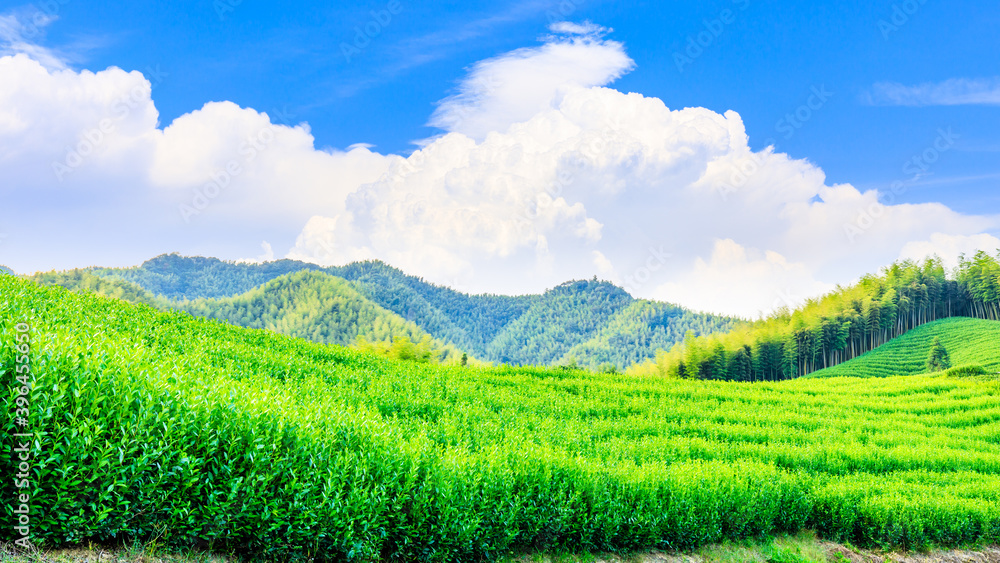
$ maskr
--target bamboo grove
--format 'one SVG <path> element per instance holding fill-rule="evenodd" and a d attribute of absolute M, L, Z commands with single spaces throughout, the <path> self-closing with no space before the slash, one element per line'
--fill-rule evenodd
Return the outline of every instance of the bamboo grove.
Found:
<path fill-rule="evenodd" d="M 681 378 L 744 381 L 781 380 L 804 376 L 860 356 L 926 323 L 945 318 L 961 316 L 1000 321 L 1000 253 L 995 257 L 981 251 L 971 258 L 962 257 L 957 268 L 949 274 L 940 259 L 932 258 L 920 263 L 909 261 L 898 262 L 884 269 L 880 275 L 867 275 L 851 287 L 840 288 L 822 298 L 811 300 L 794 312 L 784 307 L 768 318 L 740 327 L 729 333 L 696 337 L 690 334 L 670 350 L 658 353 L 656 359 L 631 367 L 631 374 L 657 374 Z"/>

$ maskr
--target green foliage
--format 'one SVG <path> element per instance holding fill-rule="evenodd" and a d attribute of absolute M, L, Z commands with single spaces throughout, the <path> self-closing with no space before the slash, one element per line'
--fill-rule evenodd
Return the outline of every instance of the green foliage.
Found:
<path fill-rule="evenodd" d="M 282 276 L 246 293 L 232 298 L 207 299 L 179 302 L 176 307 L 198 316 L 218 319 L 249 328 L 261 328 L 322 343 L 345 345 L 358 343 L 370 351 L 384 350 L 379 344 L 385 343 L 385 351 L 392 357 L 409 357 L 412 351 L 415 360 L 426 361 L 440 356 L 444 359 L 455 357 L 458 351 L 451 347 L 435 341 L 413 322 L 407 321 L 375 304 L 362 295 L 347 281 L 320 272 L 302 271 Z"/>
<path fill-rule="evenodd" d="M 928 351 L 937 340 L 950 351 L 951 361 L 959 365 L 978 365 L 995 372 L 1000 370 L 1000 322 L 966 318 L 949 318 L 923 325 L 894 340 L 860 357 L 834 367 L 816 372 L 813 377 L 886 377 L 896 375 L 914 375 L 928 372 L 926 364 Z"/>
<path fill-rule="evenodd" d="M 869 275 L 853 286 L 843 287 L 819 299 L 810 300 L 797 311 L 781 310 L 769 317 L 734 329 L 728 333 L 686 339 L 666 352 L 658 353 L 655 360 L 634 366 L 630 374 L 656 374 L 681 378 L 750 381 L 791 379 L 836 366 L 870 352 L 918 327 L 941 319 L 966 316 L 995 321 L 1000 319 L 1000 261 L 980 251 L 971 261 L 964 258 L 950 278 L 939 259 L 929 259 L 921 263 L 904 261 L 885 268 L 880 275 Z"/>
<path fill-rule="evenodd" d="M 136 303 L 164 307 L 168 306 L 169 302 L 162 298 L 158 298 L 142 288 L 132 283 L 120 279 L 100 277 L 86 270 L 77 269 L 64 272 L 52 272 L 35 274 L 31 279 L 37 283 L 44 285 L 51 285 L 63 287 L 76 292 L 88 292 Z"/>
<path fill-rule="evenodd" d="M 943 371 L 951 367 L 950 357 L 947 351 L 940 341 L 940 338 L 935 337 L 934 341 L 930 349 L 929 355 L 925 364 L 927 372 L 936 372 Z"/>
<path fill-rule="evenodd" d="M 645 300 L 634 300 L 612 315 L 605 324 L 597 329 L 590 338 L 574 346 L 564 355 L 563 360 L 571 356 L 584 359 L 585 366 L 594 367 L 607 362 L 622 368 L 656 357 L 656 351 L 671 348 L 675 343 L 682 342 L 687 331 L 699 336 L 730 331 L 740 325 L 736 319 L 694 312 L 675 305 Z"/>
<path fill-rule="evenodd" d="M 425 335 L 419 342 L 412 342 L 407 336 L 400 336 L 384 341 L 369 342 L 363 336 L 358 338 L 357 347 L 363 351 L 389 358 L 405 361 L 414 361 L 424 363 L 437 361 L 439 353 L 435 348 L 432 340 L 429 335 Z M 468 360 L 467 355 L 463 354 L 462 365 L 466 365 Z"/>
<path fill-rule="evenodd" d="M 229 320 L 243 326 L 260 327 L 292 322 L 279 310 L 244 307 L 237 316 L 221 302 L 233 300 L 245 303 L 250 295 L 258 301 L 274 301 L 260 294 L 260 288 L 295 273 L 312 272 L 312 281 L 322 272 L 346 281 L 361 297 L 413 324 L 434 338 L 448 356 L 454 348 L 486 361 L 519 364 L 564 364 L 570 354 L 589 369 L 610 362 L 620 369 L 655 356 L 656 352 L 679 342 L 688 330 L 700 335 L 736 327 L 735 319 L 692 312 L 673 305 L 633 299 L 622 290 L 610 284 L 594 281 L 569 282 L 539 296 L 467 295 L 408 275 L 377 260 L 325 268 L 290 260 L 253 264 L 226 262 L 211 258 L 185 257 L 173 253 L 155 258 L 134 269 L 90 269 L 81 275 L 111 280 L 156 296 L 161 308 L 174 307 Z M 328 323 L 327 316 L 297 312 L 293 329 L 273 329 L 322 342 L 352 343 L 359 333 L 369 342 L 388 340 L 387 334 L 377 338 L 364 333 L 367 327 Z M 77 270 L 39 281 L 74 288 L 65 278 L 81 276 Z M 423 335 L 404 334 L 418 343 Z M 219 307 L 227 308 L 223 314 L 214 310 Z M 76 289 L 92 289 L 93 283 L 82 287 Z M 218 305 L 204 305 L 215 300 Z"/>
<path fill-rule="evenodd" d="M 558 368 L 436 365 L 379 358 L 366 353 L 51 287 L 0 276 L 0 371 L 6 403 L 13 400 L 14 325 L 23 321 L 32 325 L 32 427 L 40 433 L 32 444 L 32 538 L 48 547 L 93 542 L 158 542 L 178 548 L 197 546 L 268 560 L 389 561 L 475 561 L 540 550 L 609 551 L 694 548 L 706 544 L 814 529 L 827 538 L 867 546 L 915 548 L 1000 541 L 1000 433 L 1000 382 L 983 378 L 900 377 L 881 380 L 808 378 L 754 384 L 606 374 Z M 10 448 L 1 448 L 0 473 L 12 475 L 15 459 Z M 0 426 L 8 436 L 18 430 L 6 408 Z M 0 480 L 2 498 L 14 498 L 13 479 Z M 797 556 L 794 549 L 781 547 L 773 557 Z M 6 502 L 0 508 L 9 522 L 13 507 Z M 13 531 L 5 526 L 0 541 L 11 541 Z"/>
<path fill-rule="evenodd" d="M 249 328 L 263 328 L 283 334 L 304 338 L 320 343 L 346 345 L 356 344 L 371 352 L 397 358 L 413 356 L 418 361 L 454 361 L 459 353 L 454 347 L 434 340 L 416 325 L 373 303 L 357 291 L 348 281 L 319 272 L 306 270 L 281 276 L 236 297 L 226 298 L 171 301 L 163 297 L 155 297 L 136 285 L 121 279 L 99 277 L 84 269 L 35 275 L 32 279 L 44 285 L 56 285 L 76 291 L 91 292 L 136 303 L 150 304 L 162 310 L 175 309 Z"/>
<path fill-rule="evenodd" d="M 982 366 L 973 364 L 974 365 L 966 365 L 954 367 L 946 370 L 943 375 L 950 377 L 971 377 L 990 374 L 991 373 Z"/>
<path fill-rule="evenodd" d="M 506 326 L 490 344 L 487 350 L 487 357 L 508 364 L 552 364 L 561 359 L 574 345 L 585 341 L 599 330 L 605 320 L 627 306 L 632 299 L 625 291 L 609 283 L 588 280 L 565 283 L 550 290 L 533 304 L 525 313 Z"/>

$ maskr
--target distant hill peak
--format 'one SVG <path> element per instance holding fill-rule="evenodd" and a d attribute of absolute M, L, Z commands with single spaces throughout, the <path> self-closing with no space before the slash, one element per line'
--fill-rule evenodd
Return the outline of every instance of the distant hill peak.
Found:
<path fill-rule="evenodd" d="M 535 295 L 468 294 L 412 276 L 378 259 L 328 267 L 287 259 L 258 263 L 227 261 L 216 258 L 169 253 L 158 256 L 132 268 L 92 268 L 86 272 L 104 281 L 78 280 L 70 273 L 51 275 L 48 283 L 107 293 L 126 299 L 185 309 L 196 314 L 234 320 L 243 325 L 270 328 L 324 342 L 351 342 L 356 334 L 370 334 L 368 323 L 377 323 L 382 337 L 389 326 L 394 333 L 404 331 L 414 338 L 422 338 L 425 333 L 444 346 L 452 346 L 477 359 L 521 364 L 576 363 L 583 366 L 613 364 L 620 367 L 655 356 L 657 350 L 671 347 L 690 330 L 697 334 L 732 329 L 734 319 L 691 312 L 669 304 L 640 305 L 623 289 L 610 282 L 596 279 L 572 280 Z M 343 302 L 349 305 L 334 312 L 334 304 Z M 365 301 L 381 309 L 377 312 L 360 302 Z M 325 314 L 315 313 L 326 306 Z"/>

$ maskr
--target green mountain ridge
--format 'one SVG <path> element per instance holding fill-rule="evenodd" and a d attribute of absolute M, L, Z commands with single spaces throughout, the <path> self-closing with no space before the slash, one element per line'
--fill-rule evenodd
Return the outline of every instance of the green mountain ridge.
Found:
<path fill-rule="evenodd" d="M 415 324 L 374 303 L 362 295 L 346 280 L 314 271 L 305 270 L 278 277 L 259 287 L 234 297 L 209 299 L 205 298 L 180 303 L 179 308 L 194 315 L 222 320 L 249 328 L 264 328 L 286 335 L 304 338 L 324 344 L 353 345 L 360 338 L 370 341 L 390 341 L 404 336 L 412 342 L 426 342 L 443 354 L 442 360 L 452 358 L 458 353 L 456 349 L 439 342 L 431 343 L 431 336 Z"/>
<path fill-rule="evenodd" d="M 266 329 L 285 335 L 307 339 L 320 343 L 347 346 L 359 344 L 359 340 L 369 343 L 397 341 L 404 338 L 442 361 L 456 360 L 460 353 L 455 347 L 436 340 L 415 324 L 376 304 L 359 293 L 350 282 L 318 271 L 304 270 L 279 276 L 258 287 L 237 296 L 174 301 L 152 294 L 134 283 L 117 278 L 101 278 L 87 271 L 75 270 L 67 272 L 39 274 L 32 279 L 43 285 L 63 287 L 74 291 L 94 293 L 131 302 L 150 305 L 162 310 L 180 310 L 196 316 L 219 320 L 243 327 Z"/>
<path fill-rule="evenodd" d="M 628 305 L 632 298 L 623 290 L 607 282 L 589 281 L 575 281 L 562 284 L 548 291 L 522 315 L 508 325 L 491 344 L 486 356 L 507 364 L 524 364 L 531 363 L 550 364 L 560 360 L 573 347 L 590 339 L 607 321 Z"/>
<path fill-rule="evenodd" d="M 134 285 L 131 291 L 124 286 L 101 285 L 101 292 L 116 292 L 128 300 L 147 303 L 155 296 L 161 309 L 173 307 L 254 327 L 271 326 L 290 334 L 325 342 L 345 342 L 368 331 L 333 322 L 323 326 L 308 326 L 308 320 L 322 317 L 295 313 L 296 319 L 280 319 L 278 312 L 249 307 L 244 303 L 238 315 L 234 305 L 191 305 L 205 299 L 234 299 L 254 291 L 279 278 L 303 271 L 344 280 L 362 298 L 412 324 L 433 338 L 439 351 L 454 348 L 483 361 L 519 364 L 571 363 L 594 368 L 606 363 L 622 369 L 635 362 L 653 358 L 657 351 L 682 340 L 689 330 L 698 335 L 730 330 L 740 322 L 735 319 L 693 312 L 674 305 L 637 300 L 610 283 L 593 280 L 568 282 L 539 295 L 510 296 L 489 294 L 470 295 L 430 283 L 375 260 L 325 268 L 288 259 L 258 264 L 227 262 L 218 259 L 164 254 L 133 268 L 90 268 L 85 271 L 99 279 Z M 344 336 L 334 337 L 331 326 L 342 326 Z M 266 321 L 254 318 L 250 311 L 269 316 Z M 82 289 L 99 286 L 96 282 L 88 281 Z M 35 275 L 38 281 L 56 273 Z M 282 295 L 279 300 L 290 304 L 290 296 Z M 223 313 L 210 311 L 215 306 L 224 307 Z"/>
<path fill-rule="evenodd" d="M 560 363 L 568 363 L 579 358 L 589 358 L 593 364 L 601 365 L 630 366 L 654 357 L 658 351 L 670 349 L 675 343 L 682 342 L 688 330 L 704 335 L 719 331 L 720 327 L 712 318 L 672 304 L 639 299 L 633 301 L 613 315 L 590 339 L 575 345 L 564 355 Z"/>

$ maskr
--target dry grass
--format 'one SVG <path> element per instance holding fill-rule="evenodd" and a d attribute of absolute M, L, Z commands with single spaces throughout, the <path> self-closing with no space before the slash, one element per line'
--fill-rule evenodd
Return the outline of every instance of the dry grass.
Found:
<path fill-rule="evenodd" d="M 804 533 L 794 536 L 783 536 L 758 542 L 726 543 L 709 546 L 690 553 L 669 553 L 657 551 L 627 555 L 561 554 L 537 554 L 505 559 L 503 563 L 1000 563 L 1000 547 L 991 547 L 975 551 L 961 550 L 901 554 L 856 550 L 846 546 L 818 540 L 813 534 Z M 152 544 L 112 549 L 95 546 L 45 551 L 15 552 L 10 544 L 0 544 L 0 562 L 5 563 L 242 563 L 238 557 L 201 552 L 169 553 Z"/>

